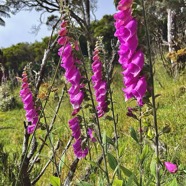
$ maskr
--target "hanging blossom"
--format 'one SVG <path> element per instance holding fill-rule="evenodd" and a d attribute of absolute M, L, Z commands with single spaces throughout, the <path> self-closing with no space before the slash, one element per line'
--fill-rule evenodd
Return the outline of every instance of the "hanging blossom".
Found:
<path fill-rule="evenodd" d="M 94 133 L 95 133 L 93 129 L 92 128 L 88 128 L 88 129 L 87 133 L 89 137 L 92 142 L 96 142 L 97 141 L 95 137 L 94 138 Z"/>
<path fill-rule="evenodd" d="M 123 73 L 123 80 L 125 87 L 123 91 L 125 95 L 125 101 L 129 100 L 131 98 L 136 98 L 139 106 L 143 106 L 143 98 L 146 92 L 147 88 L 147 83 L 144 75 L 141 74 L 142 69 L 144 65 L 144 55 L 142 51 L 138 49 L 137 50 L 138 45 L 137 28 L 137 23 L 136 19 L 132 17 L 132 4 L 133 0 L 120 0 L 117 7 L 118 11 L 114 16 L 115 22 L 115 26 L 116 30 L 114 35 L 117 37 L 120 43 L 118 54 L 119 54 L 119 62 L 122 66 L 123 70 L 122 75 Z"/>
<path fill-rule="evenodd" d="M 170 162 L 166 162 L 164 163 L 167 170 L 171 173 L 176 173 L 178 169 L 177 165 Z"/>
<path fill-rule="evenodd" d="M 75 43 L 75 45 L 70 42 L 70 38 L 67 35 L 68 32 L 67 27 L 67 22 L 65 21 L 63 21 L 61 25 L 61 29 L 59 32 L 59 37 L 58 42 L 61 47 L 58 52 L 58 54 L 61 58 L 61 68 L 62 66 L 65 70 L 65 75 L 66 79 L 71 85 L 70 89 L 68 91 L 70 99 L 70 102 L 73 108 L 73 110 L 72 115 L 76 115 L 79 111 L 84 98 L 84 93 L 82 90 L 82 89 L 84 86 L 81 82 L 82 77 L 78 68 L 77 65 L 77 64 L 81 62 L 75 57 L 73 50 L 74 50 L 78 51 L 79 49 L 77 43 Z"/>
<path fill-rule="evenodd" d="M 79 51 L 79 46 L 78 48 L 77 42 L 71 43 L 71 39 L 68 37 L 67 22 L 67 21 L 63 21 L 61 25 L 61 28 L 59 32 L 59 36 L 58 43 L 61 47 L 58 52 L 58 54 L 61 58 L 61 67 L 65 69 L 65 77 L 67 81 L 71 84 L 71 86 L 68 91 L 69 96 L 70 98 L 70 102 L 73 108 L 72 116 L 76 115 L 79 111 L 84 98 L 84 93 L 82 89 L 84 88 L 84 84 L 80 83 L 82 82 L 82 77 L 79 69 L 76 65 L 81 63 L 79 59 L 75 57 L 75 51 Z M 69 126 L 72 132 L 72 136 L 73 136 L 75 141 L 73 145 L 73 148 L 75 156 L 79 159 L 84 158 L 88 153 L 88 148 L 83 146 L 85 145 L 84 144 L 82 140 L 81 129 L 79 119 L 78 117 L 75 117 L 68 121 L 69 125 Z"/>
<path fill-rule="evenodd" d="M 96 47 L 93 53 L 93 59 L 92 68 L 93 74 L 92 78 L 93 86 L 95 93 L 96 100 L 98 104 L 96 107 L 98 115 L 98 117 L 102 117 L 104 115 L 108 108 L 107 101 L 106 102 L 107 94 L 107 84 L 105 80 L 103 79 L 102 70 L 103 70 L 102 63 L 99 56 L 99 51 L 98 47 Z"/>
<path fill-rule="evenodd" d="M 27 133 L 29 134 L 33 133 L 36 127 L 38 120 L 38 115 L 37 110 L 34 105 L 33 96 L 31 91 L 29 87 L 28 80 L 28 78 L 26 73 L 25 70 L 22 74 L 22 84 L 20 92 L 20 96 L 22 100 L 26 113 L 25 117 L 26 116 L 27 121 L 31 123 L 31 125 L 28 125 L 27 128 Z"/>
<path fill-rule="evenodd" d="M 79 120 L 79 118 L 77 117 L 72 118 L 74 119 L 69 120 L 69 126 L 72 132 L 72 136 L 73 136 L 75 140 L 75 144 L 74 142 L 73 146 L 74 153 L 78 159 L 84 158 L 88 153 L 88 149 L 87 147 L 85 148 L 82 147 L 81 131 Z"/>

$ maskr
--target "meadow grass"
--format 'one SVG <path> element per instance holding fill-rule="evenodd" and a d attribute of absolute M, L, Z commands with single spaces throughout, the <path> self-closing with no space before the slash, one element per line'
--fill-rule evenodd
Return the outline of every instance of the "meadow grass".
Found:
<path fill-rule="evenodd" d="M 186 146 L 184 142 L 186 138 L 186 129 L 185 125 L 186 117 L 185 113 L 186 107 L 186 87 L 185 74 L 175 80 L 167 75 L 160 61 L 155 66 L 155 93 L 161 95 L 156 99 L 157 107 L 158 125 L 160 133 L 164 126 L 170 126 L 172 132 L 160 136 L 160 140 L 167 145 L 168 152 L 166 160 L 173 161 L 179 164 L 184 169 L 186 162 L 185 158 L 186 150 Z M 132 125 L 137 132 L 139 129 L 138 122 L 132 118 L 126 117 L 127 107 L 135 105 L 134 101 L 130 101 L 125 104 L 122 88 L 123 87 L 122 80 L 121 69 L 117 66 L 114 71 L 112 87 L 115 113 L 118 117 L 118 122 L 117 127 L 119 135 L 119 147 L 123 146 L 123 155 L 121 161 L 126 167 L 132 170 L 136 169 L 138 159 L 136 155 L 139 153 L 139 147 L 131 137 L 129 130 Z M 25 112 L 21 107 L 20 109 L 16 109 L 6 112 L 0 112 L 0 127 L 10 127 L 10 129 L 0 129 L 0 135 L 1 141 L 4 145 L 5 150 L 9 153 L 14 152 L 18 154 L 21 154 L 23 135 L 23 122 L 25 119 Z M 58 153 L 58 159 L 66 143 L 71 136 L 71 132 L 68 126 L 68 121 L 71 117 L 72 108 L 69 102 L 68 96 L 65 96 L 56 119 L 53 130 L 50 136 L 53 143 L 58 139 L 60 139 L 62 144 Z M 54 94 L 52 93 L 47 103 L 45 111 L 46 117 L 41 119 L 41 123 L 49 125 L 55 112 L 57 101 L 54 100 Z M 106 116 L 100 119 L 101 128 L 103 132 L 106 131 L 107 136 L 111 138 L 114 137 L 113 128 L 113 120 L 108 120 Z M 47 161 L 51 154 L 51 148 L 49 140 L 47 140 L 47 145 L 40 157 L 45 160 L 38 164 L 34 170 L 36 175 L 44 164 Z M 54 166 L 51 164 L 46 172 L 39 182 L 35 185 L 43 186 L 49 183 L 49 177 L 53 174 Z M 72 148 L 66 153 L 66 159 L 62 177 L 64 179 L 69 167 L 74 158 Z M 88 160 L 82 160 L 77 169 L 75 180 L 77 181 L 85 169 L 84 163 Z M 38 139 L 42 139 L 47 131 L 37 130 Z M 94 160 L 100 152 L 100 151 L 94 150 L 92 154 Z M 56 85 L 59 96 L 60 94 L 62 85 Z M 87 121 L 91 114 L 85 111 L 85 114 Z M 112 147 L 110 150 L 116 158 L 116 152 Z M 95 145 L 99 150 L 99 145 L 96 144 L 91 147 L 95 149 Z M 151 160 L 152 153 L 151 151 L 148 156 Z M 143 125 L 146 121 L 146 118 L 143 119 Z M 92 178 L 96 183 L 96 177 Z M 107 115 L 111 116 L 110 110 Z M 150 118 L 150 122 L 152 125 L 152 118 Z M 15 92 L 18 93 L 18 88 Z M 43 141 L 37 141 L 40 143 Z"/>

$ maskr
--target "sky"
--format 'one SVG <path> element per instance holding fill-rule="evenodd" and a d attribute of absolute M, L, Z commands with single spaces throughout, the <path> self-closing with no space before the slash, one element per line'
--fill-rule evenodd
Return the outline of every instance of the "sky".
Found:
<path fill-rule="evenodd" d="M 41 41 L 41 39 L 45 37 L 50 35 L 51 31 L 47 29 L 47 28 L 43 23 L 43 26 L 42 24 L 38 33 L 33 33 L 33 28 L 34 26 L 38 26 L 40 23 L 40 13 L 39 13 L 35 11 L 28 12 L 30 11 L 22 11 L 15 15 L 11 15 L 11 18 L 3 18 L 6 23 L 6 27 L 0 26 L 0 48 L 5 48 L 17 43 L 22 42 L 27 42 L 32 43 L 35 41 Z M 113 2 L 113 0 L 98 0 L 97 9 L 95 13 L 97 20 L 101 19 L 103 15 L 108 14 L 112 14 L 116 11 Z M 43 18 L 45 21 L 48 15 L 44 15 Z"/>

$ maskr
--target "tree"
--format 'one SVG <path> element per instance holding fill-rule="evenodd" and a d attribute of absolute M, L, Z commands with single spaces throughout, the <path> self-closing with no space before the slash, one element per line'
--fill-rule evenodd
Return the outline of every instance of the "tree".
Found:
<path fill-rule="evenodd" d="M 88 51 L 91 51 L 93 47 L 93 41 L 92 36 L 90 30 L 90 24 L 91 12 L 94 16 L 93 12 L 96 8 L 97 0 L 62 0 L 58 1 L 50 0 L 34 0 L 36 1 L 22 0 L 19 1 L 15 0 L 6 0 L 7 7 L 8 6 L 10 6 L 13 11 L 16 12 L 23 9 L 30 10 L 35 9 L 36 11 L 54 13 L 52 12 L 64 13 L 62 12 L 64 9 L 68 9 L 68 12 L 72 19 L 80 26 L 81 30 L 82 33 L 87 40 L 87 45 L 89 49 Z M 57 19 L 56 18 L 55 15 L 53 18 Z"/>
<path fill-rule="evenodd" d="M 91 30 L 95 38 L 99 36 L 103 36 L 103 41 L 105 45 L 105 48 L 110 54 L 111 50 L 111 44 L 112 40 L 117 39 L 114 36 L 115 29 L 114 26 L 114 20 L 112 15 L 104 15 L 102 19 L 98 21 L 93 21 L 91 24 Z"/>
<path fill-rule="evenodd" d="M 5 26 L 5 22 L 1 17 L 7 18 L 11 16 L 7 13 L 7 12 L 11 11 L 10 10 L 8 6 L 4 5 L 0 5 L 0 26 Z"/>

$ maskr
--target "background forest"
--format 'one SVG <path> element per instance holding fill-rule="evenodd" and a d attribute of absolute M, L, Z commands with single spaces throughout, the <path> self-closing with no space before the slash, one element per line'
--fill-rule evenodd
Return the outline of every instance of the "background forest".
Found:
<path fill-rule="evenodd" d="M 112 15 L 105 15 L 98 21 L 95 16 L 95 12 L 97 5 L 97 0 L 37 0 L 33 1 L 25 0 L 16 1 L 12 0 L 0 1 L 0 26 L 6 26 L 5 18 L 10 17 L 10 13 L 34 9 L 42 14 L 46 11 L 49 15 L 45 23 L 51 31 L 51 35 L 33 43 L 19 43 L 6 48 L 0 48 L 0 178 L 0 185 L 22 185 L 26 186 L 33 185 L 51 185 L 55 186 L 64 185 L 72 185 L 89 186 L 93 185 L 136 186 L 161 186 L 182 186 L 186 185 L 186 164 L 185 157 L 186 149 L 185 145 L 186 119 L 185 111 L 186 89 L 186 76 L 185 72 L 186 58 L 186 0 L 121 0 L 114 0 L 113 4 L 116 8 L 116 12 L 124 10 L 118 8 L 121 3 L 132 3 L 132 14 L 137 23 L 138 46 L 144 54 L 146 60 L 141 73 L 146 76 L 148 87 L 143 98 L 144 106 L 137 104 L 135 98 L 126 102 L 122 89 L 124 80 L 119 54 L 119 43 L 116 36 L 116 18 Z M 79 111 L 73 110 L 69 90 L 70 85 L 66 73 L 66 67 L 60 67 L 60 60 L 64 58 L 59 53 L 61 32 L 63 19 L 67 19 L 68 36 L 73 45 L 74 54 L 79 61 L 84 61 L 76 66 L 83 74 L 80 83 L 84 83 L 83 91 L 85 92 L 85 99 Z M 102 74 L 107 86 L 107 99 L 108 109 L 100 118 L 96 110 L 96 94 L 92 93 L 95 89 L 91 85 L 91 80 L 94 73 L 93 63 L 97 58 L 95 50 L 99 50 L 99 58 L 103 65 Z M 33 95 L 34 107 L 38 108 L 39 121 L 36 128 L 32 134 L 28 133 L 27 128 L 29 124 L 25 117 L 24 101 L 20 97 L 20 91 L 23 87 L 22 83 L 25 77 Z M 69 123 L 75 111 L 81 123 L 80 127 L 82 132 L 82 147 L 85 151 L 85 146 L 89 148 L 89 154 L 84 158 L 78 158 L 73 146 L 76 139 L 74 132 Z M 80 52 L 76 48 L 76 42 L 79 43 Z"/>

